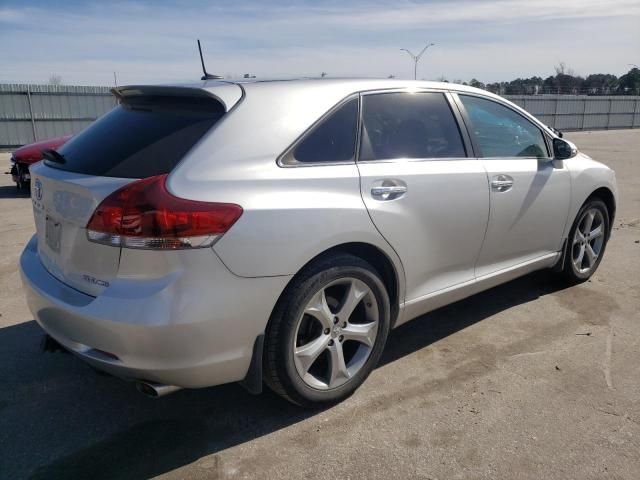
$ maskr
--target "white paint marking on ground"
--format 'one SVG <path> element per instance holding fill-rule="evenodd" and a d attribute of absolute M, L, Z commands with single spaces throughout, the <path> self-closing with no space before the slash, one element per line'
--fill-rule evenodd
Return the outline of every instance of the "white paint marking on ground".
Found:
<path fill-rule="evenodd" d="M 613 326 L 610 326 L 609 333 L 606 340 L 606 348 L 604 361 L 603 366 L 603 370 L 605 378 L 606 383 L 608 388 L 614 390 L 611 374 L 611 366 L 612 348 L 613 330 Z"/>

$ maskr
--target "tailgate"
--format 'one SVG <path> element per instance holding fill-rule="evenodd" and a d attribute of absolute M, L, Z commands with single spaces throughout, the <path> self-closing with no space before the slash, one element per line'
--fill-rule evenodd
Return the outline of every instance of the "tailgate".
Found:
<path fill-rule="evenodd" d="M 51 274 L 66 284 L 84 293 L 94 296 L 99 295 L 109 284 L 118 271 L 120 254 L 119 248 L 99 244 L 88 241 L 85 227 L 95 209 L 104 198 L 121 186 L 132 180 L 128 179 L 90 176 L 51 168 L 40 162 L 31 168 L 32 179 L 31 183 L 33 208 L 38 242 L 38 252 L 42 263 Z"/>
<path fill-rule="evenodd" d="M 169 173 L 187 153 L 225 114 L 225 105 L 216 95 L 201 89 L 174 87 L 120 87 L 115 92 L 119 98 L 119 105 L 73 138 L 58 150 L 59 158 L 38 163 L 31 168 L 32 201 L 37 232 L 39 256 L 46 269 L 59 280 L 84 293 L 95 296 L 99 295 L 117 275 L 121 248 L 88 241 L 86 226 L 97 207 L 105 198 L 122 186 L 134 180 Z M 239 91 L 239 86 L 229 87 Z"/>

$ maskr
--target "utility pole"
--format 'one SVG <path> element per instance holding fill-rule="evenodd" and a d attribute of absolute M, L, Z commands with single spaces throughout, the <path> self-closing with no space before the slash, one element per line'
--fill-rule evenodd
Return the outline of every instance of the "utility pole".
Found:
<path fill-rule="evenodd" d="M 417 68 L 419 60 L 430 46 L 435 46 L 435 43 L 428 43 L 420 52 L 420 53 L 416 55 L 414 54 L 410 51 L 408 49 L 402 48 L 399 50 L 407 52 L 412 59 L 414 63 L 414 80 L 418 79 L 417 78 Z"/>

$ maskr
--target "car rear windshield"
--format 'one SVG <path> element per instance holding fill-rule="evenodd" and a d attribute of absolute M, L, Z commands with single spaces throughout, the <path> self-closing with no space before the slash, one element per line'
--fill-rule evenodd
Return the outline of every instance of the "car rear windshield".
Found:
<path fill-rule="evenodd" d="M 143 178 L 170 172 L 184 156 L 225 113 L 223 105 L 213 98 L 195 97 L 167 97 L 150 96 L 146 97 L 135 97 L 119 105 L 72 139 L 57 151 L 64 157 L 64 163 L 47 161 L 47 166 L 78 173 L 99 176 L 131 178 Z"/>

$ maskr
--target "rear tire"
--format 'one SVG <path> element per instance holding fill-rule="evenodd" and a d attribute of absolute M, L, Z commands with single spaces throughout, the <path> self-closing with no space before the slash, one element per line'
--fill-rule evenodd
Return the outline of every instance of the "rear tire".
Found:
<path fill-rule="evenodd" d="M 602 259 L 610 232 L 610 224 L 609 213 L 605 203 L 597 197 L 587 201 L 580 209 L 573 224 L 568 236 L 562 273 L 567 280 L 572 283 L 580 283 L 589 279 L 596 271 Z"/>
<path fill-rule="evenodd" d="M 359 258 L 348 254 L 338 253 L 323 258 L 301 271 L 284 292 L 275 309 L 266 332 L 263 368 L 265 383 L 275 392 L 295 404 L 306 407 L 323 407 L 340 401 L 351 395 L 365 380 L 378 362 L 384 348 L 390 327 L 390 303 L 388 294 L 379 275 L 371 265 Z"/>

